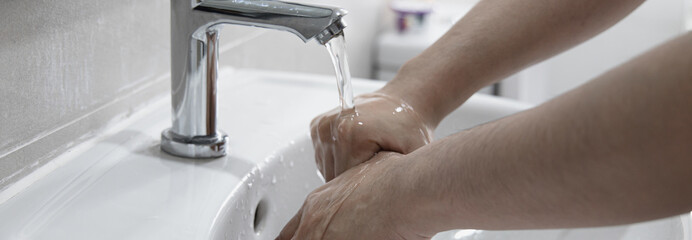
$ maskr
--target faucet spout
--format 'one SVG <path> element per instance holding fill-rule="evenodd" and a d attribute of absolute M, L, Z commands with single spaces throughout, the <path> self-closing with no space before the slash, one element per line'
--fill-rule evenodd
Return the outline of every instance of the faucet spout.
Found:
<path fill-rule="evenodd" d="M 293 33 L 306 42 L 314 37 L 320 44 L 324 44 L 329 41 L 332 37 L 340 33 L 346 27 L 341 19 L 347 12 L 341 8 L 326 7 L 270 0 L 208 0 L 202 2 L 193 9 L 213 13 L 217 13 L 218 21 L 234 24 L 247 25 L 265 28 L 284 30 Z"/>
<path fill-rule="evenodd" d="M 325 44 L 334 37 L 340 35 L 346 26 L 341 19 L 347 12 L 340 8 L 317 6 L 271 0 L 171 0 L 171 83 L 172 105 L 172 127 L 162 132 L 161 150 L 173 155 L 190 158 L 213 158 L 226 155 L 228 136 L 217 129 L 216 114 L 216 82 L 218 67 L 218 49 L 219 29 L 222 24 L 234 24 L 289 31 L 306 42 L 313 38 L 321 44 Z"/>

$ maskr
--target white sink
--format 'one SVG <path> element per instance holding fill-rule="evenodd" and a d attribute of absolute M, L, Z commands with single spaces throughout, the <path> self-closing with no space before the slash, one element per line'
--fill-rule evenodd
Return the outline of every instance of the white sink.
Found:
<path fill-rule="evenodd" d="M 243 181 L 243 187 L 237 189 L 227 200 L 212 229 L 214 239 L 274 239 L 288 220 L 294 215 L 310 192 L 324 183 L 317 171 L 314 160 L 314 152 L 309 135 L 304 135 L 295 140 L 292 144 L 276 152 L 259 164 Z M 541 230 L 503 231 L 457 230 L 440 233 L 435 236 L 434 240 L 460 239 L 477 240 L 688 240 L 687 232 L 689 221 L 689 214 L 639 224 L 598 228 Z M 497 119 L 525 109 L 530 106 L 514 101 L 477 94 L 443 121 L 436 131 L 436 139 L 479 124 Z"/>
<path fill-rule="evenodd" d="M 314 166 L 313 151 L 308 135 L 308 123 L 315 116 L 338 105 L 334 77 L 245 70 L 246 71 L 221 71 L 219 86 L 219 127 L 229 133 L 229 156 L 213 160 L 190 160 L 170 156 L 159 151 L 159 133 L 170 124 L 170 99 L 164 99 L 99 137 L 74 148 L 50 163 L 55 169 L 49 174 L 35 179 L 28 187 L 10 198 L 0 193 L 0 207 L 0 239 L 249 239 L 274 239 L 282 227 L 301 205 L 306 195 L 322 183 Z M 685 215 L 647 223 L 617 227 L 569 230 L 515 231 L 499 232 L 465 230 L 440 233 L 435 239 L 489 239 L 574 240 L 578 239 L 611 240 L 692 240 L 687 237 L 689 217 Z M 484 95 L 474 95 L 468 103 L 445 120 L 436 132 L 439 137 L 525 109 L 527 105 Z M 353 87 L 356 94 L 372 91 L 380 87 L 382 82 L 354 80 Z"/>

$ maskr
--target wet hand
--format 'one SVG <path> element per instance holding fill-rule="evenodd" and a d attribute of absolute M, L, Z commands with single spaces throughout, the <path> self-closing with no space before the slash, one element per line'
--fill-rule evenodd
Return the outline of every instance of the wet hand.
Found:
<path fill-rule="evenodd" d="M 331 240 L 372 239 L 430 239 L 432 233 L 423 234 L 407 220 L 411 216 L 410 205 L 405 199 L 411 199 L 408 195 L 411 191 L 404 179 L 411 179 L 403 175 L 407 163 L 400 154 L 389 152 L 383 152 L 378 154 L 371 160 L 345 172 L 337 178 L 312 192 L 307 198 L 303 206 L 284 228 L 277 240 L 314 240 L 327 239 Z"/>
<path fill-rule="evenodd" d="M 348 111 L 333 110 L 317 117 L 311 123 L 311 135 L 315 151 L 315 158 L 318 168 L 324 176 L 326 181 L 330 181 L 343 172 L 371 158 L 379 151 L 391 151 L 406 154 L 432 141 L 432 128 L 425 124 L 417 112 L 407 104 L 398 98 L 379 93 L 372 93 L 359 96 L 354 99 L 356 109 Z"/>

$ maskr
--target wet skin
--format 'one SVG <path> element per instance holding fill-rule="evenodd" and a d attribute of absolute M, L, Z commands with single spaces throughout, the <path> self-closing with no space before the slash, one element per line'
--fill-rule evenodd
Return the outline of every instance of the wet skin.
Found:
<path fill-rule="evenodd" d="M 317 117 L 311 122 L 311 135 L 315 152 L 315 160 L 320 171 L 328 182 L 345 171 L 372 158 L 379 151 L 390 151 L 406 154 L 432 141 L 432 128 L 425 123 L 414 109 L 402 100 L 380 93 L 371 93 L 356 97 L 354 101 L 356 105 L 355 109 L 342 111 L 338 108 Z"/>

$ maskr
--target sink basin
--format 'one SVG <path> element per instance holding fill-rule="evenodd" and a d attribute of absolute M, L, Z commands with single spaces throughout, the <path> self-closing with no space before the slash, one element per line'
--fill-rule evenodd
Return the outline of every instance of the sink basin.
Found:
<path fill-rule="evenodd" d="M 0 192 L 0 239 L 49 239 L 53 240 L 100 239 L 201 239 L 229 239 L 238 240 L 273 239 L 301 205 L 306 195 L 323 183 L 314 167 L 313 151 L 308 134 L 308 124 L 313 117 L 336 106 L 337 96 L 333 77 L 329 76 L 247 70 L 224 69 L 220 72 L 218 117 L 220 128 L 229 134 L 229 156 L 210 160 L 192 160 L 175 157 L 161 152 L 159 134 L 171 124 L 170 99 L 162 99 L 139 111 L 128 120 L 112 127 L 99 136 L 75 147 L 50 162 L 44 175 L 30 175 L 17 193 Z M 647 223 L 616 227 L 588 229 L 496 232 L 467 230 L 440 233 L 435 239 L 516 239 L 547 240 L 596 239 L 687 240 L 689 216 L 685 215 Z M 476 95 L 441 124 L 436 133 L 439 137 L 525 109 L 527 105 L 485 95 Z M 353 84 L 355 94 L 369 92 L 381 87 L 383 83 L 356 79 Z"/>
<path fill-rule="evenodd" d="M 212 239 L 274 239 L 286 223 L 298 210 L 309 193 L 324 183 L 316 167 L 314 160 L 314 151 L 308 134 L 297 138 L 288 146 L 270 155 L 259 164 L 243 179 L 243 183 L 225 202 L 212 227 Z M 432 240 L 450 240 L 454 239 L 481 240 L 689 240 L 689 214 L 664 219 L 631 225 L 595 228 L 508 231 L 456 230 L 439 233 Z M 510 100 L 478 94 L 472 97 L 468 102 L 445 119 L 437 129 L 435 137 L 440 138 L 467 128 L 523 110 L 531 106 Z"/>

